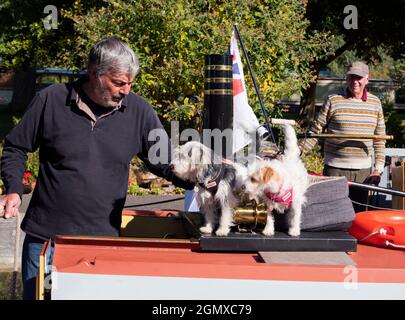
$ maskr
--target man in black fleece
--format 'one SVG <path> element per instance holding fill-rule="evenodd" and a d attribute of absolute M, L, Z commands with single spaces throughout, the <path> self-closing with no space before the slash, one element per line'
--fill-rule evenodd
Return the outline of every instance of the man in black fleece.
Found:
<path fill-rule="evenodd" d="M 32 152 L 39 148 L 40 165 L 38 179 L 32 198 L 21 226 L 26 235 L 23 246 L 22 263 L 22 271 L 25 299 L 34 298 L 35 278 L 38 268 L 40 251 L 44 240 L 52 239 L 57 235 L 75 235 L 118 236 L 121 223 L 121 214 L 126 198 L 127 184 L 131 159 L 137 154 L 146 164 L 150 171 L 171 181 L 176 185 L 191 190 L 193 185 L 174 176 L 169 167 L 170 157 L 170 141 L 151 105 L 131 91 L 131 85 L 139 69 L 138 59 L 128 44 L 114 37 L 108 37 L 95 44 L 89 55 L 87 76 L 74 83 L 52 85 L 41 91 L 32 100 L 20 122 L 6 137 L 1 162 L 1 175 L 6 188 L 6 196 L 0 200 L 0 215 L 7 219 L 15 216 L 21 203 L 21 196 L 23 192 L 22 177 L 24 171 L 27 152 Z"/>

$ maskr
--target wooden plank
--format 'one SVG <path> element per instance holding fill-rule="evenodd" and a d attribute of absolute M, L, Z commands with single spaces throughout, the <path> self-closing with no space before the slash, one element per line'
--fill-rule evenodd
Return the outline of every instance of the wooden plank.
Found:
<path fill-rule="evenodd" d="M 39 300 L 44 300 L 45 286 L 44 288 L 45 280 L 45 276 L 47 261 L 47 254 L 49 257 L 49 251 L 51 248 L 51 242 L 49 241 L 45 241 L 40 254 L 39 269 L 36 279 L 36 299 Z"/>

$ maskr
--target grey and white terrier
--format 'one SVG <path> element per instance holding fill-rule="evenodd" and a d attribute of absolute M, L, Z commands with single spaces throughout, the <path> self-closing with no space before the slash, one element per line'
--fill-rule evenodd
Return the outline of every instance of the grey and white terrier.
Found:
<path fill-rule="evenodd" d="M 243 190 L 245 181 L 247 177 L 247 170 L 244 166 L 225 159 L 217 155 L 210 149 L 201 143 L 195 141 L 191 141 L 175 149 L 171 163 L 171 167 L 174 173 L 179 177 L 196 183 L 197 194 L 196 198 L 202 214 L 204 215 L 205 223 L 200 229 L 201 233 L 209 234 L 213 232 L 215 227 L 219 222 L 219 225 L 215 232 L 216 236 L 224 236 L 228 235 L 233 224 L 233 210 L 239 202 L 238 194 Z"/>

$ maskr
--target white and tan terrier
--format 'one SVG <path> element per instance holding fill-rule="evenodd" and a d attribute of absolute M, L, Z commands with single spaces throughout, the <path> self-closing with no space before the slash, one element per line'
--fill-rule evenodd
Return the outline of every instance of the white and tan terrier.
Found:
<path fill-rule="evenodd" d="M 280 213 L 284 213 L 288 214 L 288 222 L 289 228 L 287 233 L 291 236 L 299 236 L 301 230 L 300 226 L 301 222 L 302 208 L 306 201 L 305 193 L 308 187 L 308 176 L 307 171 L 300 157 L 300 151 L 298 146 L 297 139 L 294 129 L 289 125 L 284 125 L 285 145 L 284 153 L 279 159 L 265 160 L 257 160 L 248 167 L 248 178 L 245 185 L 245 190 L 251 199 L 266 203 L 268 212 L 266 225 L 262 233 L 267 236 L 273 236 L 275 231 L 274 228 L 274 218 L 272 213 L 273 209 Z"/>

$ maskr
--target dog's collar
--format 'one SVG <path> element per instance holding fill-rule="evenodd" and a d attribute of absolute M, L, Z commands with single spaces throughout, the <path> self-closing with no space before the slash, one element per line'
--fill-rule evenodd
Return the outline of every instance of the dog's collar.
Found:
<path fill-rule="evenodd" d="M 220 166 L 220 167 L 216 177 L 205 182 L 198 182 L 198 185 L 203 188 L 210 192 L 213 195 L 215 195 L 218 189 L 218 186 L 220 182 L 223 178 L 225 171 L 225 166 L 227 165 L 231 165 L 232 163 L 230 160 L 226 159 L 222 159 L 222 163 L 218 165 Z"/>
<path fill-rule="evenodd" d="M 203 182 L 199 182 L 198 185 L 210 192 L 211 194 L 215 195 L 218 189 L 218 186 L 224 174 L 224 167 L 221 163 L 217 176 L 216 177 L 207 181 Z"/>
<path fill-rule="evenodd" d="M 272 193 L 268 191 L 264 194 L 272 201 L 281 205 L 283 205 L 287 207 L 288 208 L 290 208 L 292 204 L 293 195 L 293 191 L 292 188 L 287 189 L 281 196 L 280 194 L 281 188 L 280 186 L 280 190 L 276 193 Z"/>

